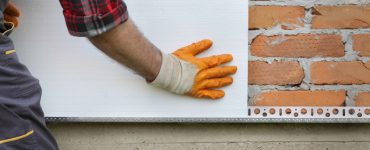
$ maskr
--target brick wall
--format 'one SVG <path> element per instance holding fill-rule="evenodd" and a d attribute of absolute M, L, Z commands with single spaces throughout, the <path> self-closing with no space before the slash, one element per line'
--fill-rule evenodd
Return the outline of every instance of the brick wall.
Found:
<path fill-rule="evenodd" d="M 250 1 L 249 18 L 249 104 L 256 106 L 370 106 L 370 0 L 364 0 L 252 0 Z"/>

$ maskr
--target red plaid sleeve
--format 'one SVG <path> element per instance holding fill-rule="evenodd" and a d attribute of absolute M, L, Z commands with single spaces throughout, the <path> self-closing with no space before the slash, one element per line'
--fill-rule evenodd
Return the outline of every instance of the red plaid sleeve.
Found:
<path fill-rule="evenodd" d="M 70 34 L 74 36 L 86 37 L 90 37 L 98 35 L 103 33 L 119 25 L 124 22 L 128 19 L 128 14 L 126 4 L 121 0 L 59 0 L 63 8 L 63 13 L 65 18 L 66 24 Z"/>

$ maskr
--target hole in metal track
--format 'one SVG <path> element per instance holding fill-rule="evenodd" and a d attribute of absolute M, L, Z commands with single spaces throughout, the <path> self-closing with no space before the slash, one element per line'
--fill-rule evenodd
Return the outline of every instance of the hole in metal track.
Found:
<path fill-rule="evenodd" d="M 358 113 L 357 115 L 358 117 L 362 117 L 362 113 Z"/>
<path fill-rule="evenodd" d="M 345 116 L 345 114 L 346 110 L 344 109 L 341 111 L 343 112 L 343 116 Z"/>
<path fill-rule="evenodd" d="M 339 111 L 337 108 L 334 108 L 332 111 L 333 114 L 336 115 L 340 112 Z"/>
<path fill-rule="evenodd" d="M 314 114 L 314 110 L 312 108 L 311 110 L 311 116 L 315 115 Z"/>
<path fill-rule="evenodd" d="M 256 108 L 254 111 L 254 114 L 258 114 L 257 115 L 260 113 L 260 109 Z"/>
<path fill-rule="evenodd" d="M 279 115 L 282 116 L 282 109 L 279 109 Z"/>
<path fill-rule="evenodd" d="M 353 109 L 349 109 L 349 114 L 351 115 L 355 114 L 355 110 Z"/>
<path fill-rule="evenodd" d="M 307 111 L 304 107 L 302 110 L 301 108 L 301 114 L 305 115 L 306 113 L 307 115 Z"/>
<path fill-rule="evenodd" d="M 293 111 L 289 108 L 288 107 L 285 111 L 286 114 L 290 115 L 292 112 Z"/>
<path fill-rule="evenodd" d="M 317 114 L 322 115 L 324 111 L 322 110 L 324 109 L 320 108 L 318 109 L 317 110 Z"/>
<path fill-rule="evenodd" d="M 370 114 L 370 109 L 365 109 L 365 114 L 368 115 Z"/>
<path fill-rule="evenodd" d="M 269 111 L 270 114 L 274 115 L 275 113 L 275 109 L 273 108 L 272 107 Z"/>

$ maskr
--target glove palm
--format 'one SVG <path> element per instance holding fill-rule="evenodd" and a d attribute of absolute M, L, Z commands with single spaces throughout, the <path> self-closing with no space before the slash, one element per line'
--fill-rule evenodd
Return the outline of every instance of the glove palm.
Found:
<path fill-rule="evenodd" d="M 232 61 L 233 57 L 229 54 L 220 55 L 202 58 L 194 57 L 198 54 L 209 49 L 212 45 L 212 40 L 203 40 L 198 42 L 182 48 L 172 53 L 167 56 L 163 56 L 162 68 L 156 80 L 152 82 L 153 85 L 161 87 L 178 94 L 187 94 L 194 97 L 201 98 L 205 98 L 218 99 L 224 97 L 225 93 L 221 90 L 215 90 L 215 88 L 220 88 L 232 84 L 233 78 L 228 75 L 234 74 L 237 70 L 237 66 L 226 66 L 220 67 L 219 65 Z"/>

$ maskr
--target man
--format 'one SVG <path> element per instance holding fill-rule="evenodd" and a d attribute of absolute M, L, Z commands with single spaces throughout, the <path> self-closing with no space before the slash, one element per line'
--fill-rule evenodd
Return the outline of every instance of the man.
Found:
<path fill-rule="evenodd" d="M 106 54 L 120 63 L 130 68 L 146 79 L 150 85 L 156 86 L 178 94 L 184 94 L 198 98 L 206 98 L 217 99 L 221 98 L 226 94 L 222 91 L 213 89 L 229 85 L 234 81 L 229 75 L 234 74 L 237 69 L 235 66 L 229 66 L 219 67 L 219 65 L 232 61 L 232 56 L 229 54 L 200 58 L 194 56 L 211 47 L 212 43 L 210 40 L 203 40 L 180 49 L 171 54 L 164 54 L 143 36 L 128 16 L 127 8 L 125 4 L 122 0 L 60 0 L 68 29 L 70 33 L 75 36 L 87 37 L 96 47 Z M 19 62 L 16 55 L 16 51 L 11 40 L 8 36 L 16 25 L 18 25 L 18 19 L 19 13 L 15 6 L 6 0 L 0 0 L 0 9 L 2 13 L 0 19 L 0 65 L 0 149 L 36 149 L 49 150 L 58 149 L 56 142 L 46 127 L 43 113 L 40 105 L 41 89 L 37 79 L 32 76 L 24 65 Z"/>

